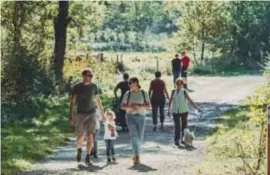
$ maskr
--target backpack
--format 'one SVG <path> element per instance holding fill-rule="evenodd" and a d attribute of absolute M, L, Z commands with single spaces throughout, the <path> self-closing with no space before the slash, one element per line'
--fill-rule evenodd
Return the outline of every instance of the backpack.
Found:
<path fill-rule="evenodd" d="M 145 93 L 142 89 L 141 92 L 143 96 L 144 100 L 144 104 L 147 104 L 146 100 Z M 127 104 L 129 104 L 130 97 L 131 95 L 131 91 L 128 91 Z"/>
<path fill-rule="evenodd" d="M 175 89 L 174 90 L 173 88 L 171 97 L 172 99 L 175 92 Z M 187 99 L 187 97 L 186 90 L 185 92 L 184 90 L 184 94 Z"/>

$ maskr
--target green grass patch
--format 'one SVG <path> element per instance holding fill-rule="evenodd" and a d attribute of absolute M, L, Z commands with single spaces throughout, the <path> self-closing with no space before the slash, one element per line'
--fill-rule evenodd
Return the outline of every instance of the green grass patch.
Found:
<path fill-rule="evenodd" d="M 221 134 L 226 132 L 238 126 L 239 124 L 240 126 L 242 122 L 248 121 L 249 117 L 248 116 L 248 106 L 243 106 L 239 106 L 239 107 L 235 109 L 230 109 L 224 112 L 216 121 L 216 127 L 209 130 L 205 133 L 205 136 L 209 137 L 215 135 Z"/>
<path fill-rule="evenodd" d="M 26 120 L 14 122 L 10 122 L 2 123 L 2 140 L 1 144 L 2 150 L 1 149 L 2 159 L 2 174 L 11 174 L 15 172 L 23 170 L 30 167 L 32 163 L 41 158 L 51 153 L 59 144 L 64 144 L 67 139 L 74 131 L 74 127 L 68 124 L 68 109 L 69 109 L 67 97 L 56 97 L 58 98 L 44 99 L 46 105 L 41 106 L 40 112 L 37 116 L 33 116 L 31 120 L 29 116 Z"/>

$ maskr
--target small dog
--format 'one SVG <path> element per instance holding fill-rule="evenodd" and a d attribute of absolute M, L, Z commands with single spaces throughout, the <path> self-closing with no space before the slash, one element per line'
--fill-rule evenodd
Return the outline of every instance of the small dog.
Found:
<path fill-rule="evenodd" d="M 190 129 L 185 128 L 187 129 L 184 129 L 184 138 L 183 139 L 186 146 L 193 146 L 193 143 L 192 145 L 194 137 L 194 133 L 192 133 L 188 130 Z"/>

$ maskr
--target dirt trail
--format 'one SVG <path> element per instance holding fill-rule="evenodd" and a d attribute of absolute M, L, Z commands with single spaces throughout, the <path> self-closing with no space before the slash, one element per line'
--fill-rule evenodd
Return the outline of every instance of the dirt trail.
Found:
<path fill-rule="evenodd" d="M 101 133 L 99 137 L 99 160 L 93 160 L 94 166 L 86 166 L 82 163 L 78 165 L 75 159 L 76 151 L 75 138 L 71 138 L 69 142 L 64 146 L 58 148 L 54 153 L 44 160 L 37 163 L 30 169 L 18 174 L 63 174 L 67 175 L 72 174 L 102 174 L 119 175 L 143 173 L 149 174 L 194 175 L 199 170 L 193 169 L 194 166 L 202 161 L 206 152 L 206 142 L 202 136 L 204 132 L 210 128 L 215 126 L 214 121 L 223 111 L 233 107 L 237 107 L 237 103 L 245 97 L 250 94 L 263 85 L 265 79 L 260 76 L 239 76 L 235 77 L 189 77 L 189 87 L 196 91 L 190 94 L 190 95 L 205 112 L 201 120 L 192 110 L 189 116 L 189 127 L 192 131 L 196 124 L 196 138 L 194 142 L 195 149 L 182 149 L 176 148 L 173 144 L 173 122 L 171 118 L 166 117 L 165 122 L 166 127 L 164 131 L 152 132 L 152 127 L 151 112 L 147 117 L 147 124 L 144 139 L 143 151 L 141 159 L 143 164 L 137 167 L 132 166 L 131 156 L 132 150 L 127 133 L 120 133 L 120 139 L 116 144 L 117 165 L 106 165 L 105 145 Z"/>

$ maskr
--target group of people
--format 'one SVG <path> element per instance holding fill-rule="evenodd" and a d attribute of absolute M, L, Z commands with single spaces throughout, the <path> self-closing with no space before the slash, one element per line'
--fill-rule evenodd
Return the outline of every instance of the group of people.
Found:
<path fill-rule="evenodd" d="M 184 82 L 183 87 L 188 90 L 187 81 L 187 73 L 190 61 L 190 58 L 187 56 L 185 51 L 182 51 L 181 53 L 181 57 L 179 57 L 179 54 L 176 54 L 174 59 L 172 59 L 171 64 L 172 62 L 172 67 L 173 81 L 175 84 L 176 79 L 180 77 L 182 77 L 183 81 Z"/>
<path fill-rule="evenodd" d="M 169 106 L 168 117 L 172 114 L 175 127 L 175 135 L 174 137 L 175 145 L 180 146 L 180 144 L 184 144 L 183 139 L 183 132 L 186 127 L 187 129 L 188 107 L 188 102 L 195 108 L 200 111 L 200 110 L 191 99 L 186 90 L 186 81 L 185 81 L 174 73 L 175 82 L 175 89 L 172 91 L 170 97 L 165 83 L 161 78 L 161 72 L 157 71 L 155 74 L 155 79 L 151 81 L 148 93 L 141 88 L 138 77 L 129 78 L 127 73 L 123 74 L 123 81 L 117 84 L 114 90 L 115 97 L 120 99 L 120 111 L 117 117 L 123 131 L 128 131 L 129 133 L 134 156 L 132 158 L 134 165 L 140 164 L 141 143 L 142 144 L 146 121 L 146 111 L 152 107 L 153 127 L 153 131 L 157 131 L 158 110 L 160 114 L 160 129 L 164 129 L 164 120 L 165 116 L 164 111 L 166 97 L 169 101 Z M 116 116 L 112 110 L 108 110 L 104 111 L 99 95 L 99 91 L 97 85 L 92 82 L 93 74 L 92 69 L 85 69 L 82 73 L 83 81 L 74 86 L 70 102 L 70 116 L 69 120 L 70 124 L 73 124 L 76 118 L 77 152 L 77 161 L 80 162 L 82 154 L 82 146 L 84 139 L 85 132 L 86 132 L 87 142 L 86 146 L 87 154 L 85 160 L 86 164 L 91 164 L 90 157 L 97 158 L 97 136 L 99 132 L 99 121 L 102 121 L 104 125 L 104 138 L 106 146 L 107 163 L 116 162 L 114 146 L 115 140 L 120 137 L 117 131 L 115 122 Z M 185 59 L 180 59 L 176 56 L 176 59 L 180 60 L 180 63 L 173 60 L 173 64 L 181 64 L 178 68 L 182 69 L 182 74 L 186 71 L 187 67 L 183 63 Z M 77 117 L 74 119 L 73 110 L 75 105 L 77 105 Z M 121 96 L 117 97 L 117 91 L 121 88 Z M 173 72 L 177 70 L 175 65 L 173 65 Z M 96 107 L 98 110 L 99 114 L 97 114 Z"/>

